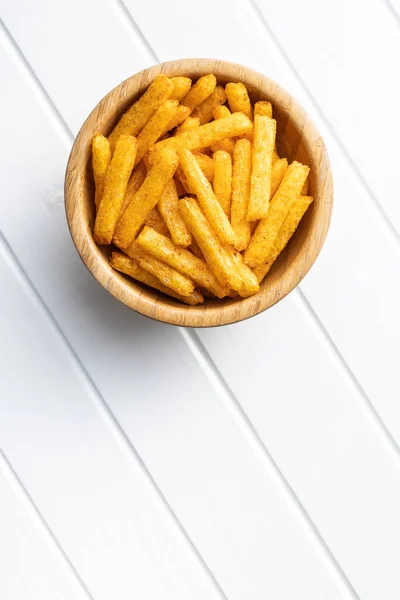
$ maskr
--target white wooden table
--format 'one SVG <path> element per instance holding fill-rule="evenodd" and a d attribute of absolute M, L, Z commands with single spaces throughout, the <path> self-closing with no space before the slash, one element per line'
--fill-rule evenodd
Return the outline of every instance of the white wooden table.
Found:
<path fill-rule="evenodd" d="M 120 0 L 0 0 L 1 163 L 0 242 L 0 600 L 264 600 L 400 600 L 400 167 L 400 78 L 400 0 Z M 150 321 L 119 304 L 97 285 L 81 263 L 68 234 L 63 207 L 63 176 L 72 140 L 88 112 L 116 83 L 156 62 L 183 57 L 219 57 L 259 69 L 288 89 L 310 113 L 328 146 L 335 176 L 335 206 L 332 226 L 320 258 L 298 290 L 268 312 L 236 326 L 200 331 L 182 330 Z"/>

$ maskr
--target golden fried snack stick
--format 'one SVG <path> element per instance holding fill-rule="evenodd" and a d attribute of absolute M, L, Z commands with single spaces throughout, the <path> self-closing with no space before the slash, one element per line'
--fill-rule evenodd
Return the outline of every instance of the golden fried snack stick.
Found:
<path fill-rule="evenodd" d="M 226 152 L 233 156 L 234 146 L 234 142 L 231 138 L 226 138 L 217 142 L 216 142 L 210 146 L 212 151 L 216 153 L 219 149 Z"/>
<path fill-rule="evenodd" d="M 231 208 L 232 178 L 232 159 L 230 154 L 222 150 L 219 150 L 213 154 L 213 168 L 214 172 L 213 183 L 213 190 L 227 217 L 230 218 Z"/>
<path fill-rule="evenodd" d="M 231 112 L 228 107 L 224 106 L 216 106 L 213 110 L 213 118 L 216 120 L 222 118 L 227 117 L 231 115 Z"/>
<path fill-rule="evenodd" d="M 111 266 L 115 269 L 123 273 L 128 275 L 134 279 L 165 294 L 175 298 L 189 305 L 196 305 L 204 302 L 203 296 L 196 290 L 186 297 L 176 293 L 172 290 L 161 283 L 159 279 L 139 266 L 135 261 L 124 254 L 119 252 L 113 252 L 110 261 Z"/>
<path fill-rule="evenodd" d="M 212 292 L 221 299 L 229 293 L 229 287 L 220 284 L 204 260 L 202 260 L 193 255 L 190 251 L 174 245 L 172 241 L 158 233 L 149 227 L 145 227 L 138 237 L 137 242 L 143 249 L 155 257 L 169 265 L 193 281 L 198 285 Z"/>
<path fill-rule="evenodd" d="M 242 284 L 242 280 L 237 270 L 232 268 L 232 256 L 224 246 L 222 246 L 217 236 L 196 201 L 192 198 L 184 198 L 179 201 L 179 208 L 189 230 L 196 241 L 208 265 L 218 281 L 223 286 L 227 285 L 232 288 L 237 290 L 241 288 Z"/>
<path fill-rule="evenodd" d="M 267 116 L 272 119 L 273 117 L 273 111 L 272 104 L 267 101 L 258 101 L 254 106 L 254 115 L 258 114 L 263 116 Z M 273 164 L 280 159 L 279 155 L 278 155 L 276 147 L 276 142 L 273 149 L 272 162 Z M 273 192 L 271 192 L 271 197 L 273 196 Z"/>
<path fill-rule="evenodd" d="M 118 222 L 115 232 L 114 238 L 114 242 L 119 248 L 124 249 L 128 247 L 135 238 L 148 213 L 155 207 L 164 190 L 165 186 L 174 174 L 178 164 L 178 158 L 176 153 L 173 149 L 165 148 L 158 156 L 157 162 L 150 168 L 142 185 L 132 198 Z"/>
<path fill-rule="evenodd" d="M 207 218 L 217 235 L 222 244 L 233 244 L 235 238 L 233 230 L 228 219 L 216 197 L 209 182 L 205 176 L 196 160 L 196 157 L 188 150 L 184 149 L 179 152 L 179 161 L 188 182 L 190 189 L 197 195 L 198 201 Z"/>
<path fill-rule="evenodd" d="M 103 136 L 99 134 L 94 137 L 92 143 L 92 166 L 95 185 L 95 204 L 97 209 L 100 203 L 103 193 L 106 174 L 111 158 L 111 151 L 109 141 Z"/>
<path fill-rule="evenodd" d="M 248 205 L 250 193 L 250 183 L 252 163 L 252 149 L 251 142 L 246 139 L 240 139 L 235 143 L 233 162 L 232 187 L 231 218 L 231 222 L 235 235 L 235 241 L 234 245 L 237 250 L 241 251 L 246 249 L 249 243 L 251 235 L 251 229 L 250 224 L 246 219 Z"/>
<path fill-rule="evenodd" d="M 308 176 L 303 186 L 301 193 L 301 195 L 306 196 L 310 195 L 309 194 L 310 189 L 309 182 L 309 178 Z"/>
<path fill-rule="evenodd" d="M 147 171 L 144 161 L 141 161 L 134 169 L 129 180 L 123 203 L 121 208 L 120 217 L 124 211 L 132 198 L 136 193 L 143 183 L 146 177 Z"/>
<path fill-rule="evenodd" d="M 268 117 L 272 119 L 273 117 L 273 111 L 272 104 L 268 101 L 259 101 L 255 103 L 254 108 L 254 115 L 268 116 Z"/>
<path fill-rule="evenodd" d="M 172 178 L 166 185 L 160 198 L 157 205 L 160 213 L 165 222 L 174 243 L 179 246 L 188 246 L 192 243 L 192 238 L 178 209 L 178 196 L 175 183 Z"/>
<path fill-rule="evenodd" d="M 173 85 L 173 91 L 170 97 L 170 99 L 174 100 L 178 100 L 178 102 L 187 94 L 190 89 L 192 84 L 192 80 L 190 78 L 182 76 L 171 77 L 170 80 Z"/>
<path fill-rule="evenodd" d="M 212 120 L 213 116 L 213 110 L 218 106 L 223 105 L 226 101 L 227 97 L 223 86 L 217 85 L 213 93 L 194 109 L 191 116 L 199 118 L 201 125 L 205 124 Z"/>
<path fill-rule="evenodd" d="M 208 97 L 212 94 L 215 89 L 217 83 L 214 74 L 209 74 L 198 79 L 196 83 L 192 86 L 186 95 L 181 101 L 181 104 L 187 106 L 192 111 Z"/>
<path fill-rule="evenodd" d="M 183 121 L 181 125 L 178 126 L 176 131 L 176 135 L 178 135 L 187 131 L 194 129 L 200 125 L 200 120 L 197 118 L 190 116 Z"/>
<path fill-rule="evenodd" d="M 142 249 L 135 240 L 126 250 L 127 255 L 138 263 L 142 268 L 158 278 L 162 284 L 168 287 L 177 293 L 183 296 L 189 296 L 194 290 L 194 283 L 175 269 L 171 267 L 167 264 L 161 261 Z"/>
<path fill-rule="evenodd" d="M 94 233 L 94 238 L 97 243 L 103 245 L 111 243 L 124 200 L 125 195 L 136 156 L 137 146 L 136 138 L 129 135 L 122 135 L 117 142 L 114 153 L 107 171 L 105 179 L 103 195 L 99 205 L 95 222 Z"/>
<path fill-rule="evenodd" d="M 214 176 L 214 172 L 213 159 L 204 154 L 200 153 L 193 154 L 202 170 L 208 181 L 212 182 Z M 192 189 L 191 191 L 189 184 L 183 171 L 181 166 L 178 166 L 176 173 L 176 177 L 180 180 L 185 191 L 185 193 L 195 193 Z"/>
<path fill-rule="evenodd" d="M 259 282 L 261 282 L 269 271 L 275 261 L 285 247 L 296 230 L 303 216 L 312 202 L 314 197 L 308 196 L 300 196 L 293 204 L 279 231 L 278 235 L 275 240 L 271 251 L 267 259 L 266 263 L 252 269 Z"/>
<path fill-rule="evenodd" d="M 136 136 L 141 130 L 150 118 L 154 112 L 173 92 L 173 85 L 167 77 L 160 75 L 153 82 L 139 100 L 136 101 L 121 118 L 108 138 L 113 153 L 117 141 L 120 135 L 125 134 Z"/>
<path fill-rule="evenodd" d="M 169 237 L 169 232 L 168 228 L 159 211 L 154 207 L 149 213 L 145 219 L 144 224 L 149 227 L 150 227 L 160 234 L 164 236 Z"/>
<path fill-rule="evenodd" d="M 267 101 L 260 101 L 254 104 L 254 116 L 256 115 L 267 116 L 272 119 L 273 117 L 273 111 L 271 103 Z M 276 144 L 273 153 L 273 162 L 279 158 L 276 151 Z M 245 137 L 251 141 L 253 141 L 253 134 L 246 134 Z"/>
<path fill-rule="evenodd" d="M 137 142 L 138 146 L 135 164 L 136 165 L 140 162 L 149 149 L 158 139 L 162 135 L 165 128 L 176 115 L 178 107 L 178 101 L 168 99 L 161 104 L 161 105 L 154 113 L 137 137 Z"/>
<path fill-rule="evenodd" d="M 277 160 L 272 166 L 271 177 L 271 198 L 273 197 L 277 190 L 282 180 L 288 166 L 288 162 L 286 158 L 282 158 Z"/>
<path fill-rule="evenodd" d="M 215 152 L 219 150 L 223 150 L 227 152 L 232 156 L 233 156 L 234 145 L 234 141 L 228 138 L 227 138 L 214 143 L 210 146 L 212 151 Z M 230 116 L 231 114 L 230 110 L 225 106 L 217 106 L 213 111 L 213 117 L 215 120 L 226 117 Z"/>
<path fill-rule="evenodd" d="M 225 88 L 228 100 L 229 107 L 232 113 L 238 112 L 242 112 L 251 119 L 253 118 L 253 111 L 248 92 L 244 84 L 240 82 L 236 83 L 228 83 Z"/>
<path fill-rule="evenodd" d="M 191 112 L 189 108 L 185 106 L 179 105 L 178 106 L 175 114 L 166 126 L 163 131 L 160 137 L 161 137 L 173 129 L 178 126 L 188 118 Z"/>
<path fill-rule="evenodd" d="M 252 271 L 245 263 L 242 256 L 239 252 L 232 252 L 233 264 L 234 264 L 241 278 L 242 283 L 238 291 L 240 296 L 246 298 L 251 296 L 255 294 L 259 291 L 259 286 L 258 281 L 256 275 Z"/>
<path fill-rule="evenodd" d="M 249 202 L 247 214 L 247 220 L 252 221 L 261 219 L 267 216 L 271 191 L 272 154 L 275 143 L 276 129 L 276 121 L 266 116 L 255 115 L 254 120 L 253 150 L 252 155 L 252 170 Z"/>
<path fill-rule="evenodd" d="M 244 256 L 246 263 L 253 267 L 261 265 L 266 262 L 271 251 L 276 237 L 292 205 L 299 197 L 303 186 L 309 172 L 309 168 L 295 160 L 287 169 L 280 185 L 271 202 L 267 217 L 260 221 L 251 239 L 248 247 L 245 252 Z"/>
<path fill-rule="evenodd" d="M 191 150 L 197 150 L 208 147 L 217 142 L 227 137 L 234 137 L 252 131 L 253 125 L 250 119 L 241 113 L 236 113 L 227 117 L 216 120 L 184 133 L 159 142 L 154 145 L 151 159 L 154 160 L 154 153 L 157 153 L 161 148 L 168 147 L 178 150 L 184 148 Z"/>

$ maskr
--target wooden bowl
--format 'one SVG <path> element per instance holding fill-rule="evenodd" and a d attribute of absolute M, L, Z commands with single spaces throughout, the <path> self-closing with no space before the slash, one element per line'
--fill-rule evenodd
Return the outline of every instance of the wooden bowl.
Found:
<path fill-rule="evenodd" d="M 120 301 L 136 311 L 157 320 L 176 325 L 195 327 L 215 326 L 237 322 L 257 314 L 272 306 L 290 292 L 306 274 L 316 259 L 324 242 L 330 222 L 333 200 L 333 186 L 331 169 L 325 146 L 318 132 L 308 116 L 295 100 L 276 83 L 265 76 L 241 65 L 212 59 L 183 59 L 157 65 L 132 76 L 112 90 L 93 110 L 84 123 L 74 143 L 67 167 L 65 183 L 65 199 L 67 220 L 74 243 L 85 265 L 101 285 Z M 120 117 L 134 101 L 160 73 L 170 76 L 185 75 L 195 79 L 211 72 L 215 74 L 219 82 L 224 84 L 230 81 L 242 81 L 249 90 L 252 100 L 269 99 L 273 105 L 274 117 L 277 121 L 277 145 L 279 154 L 291 160 L 297 160 L 310 166 L 310 193 L 314 196 L 314 200 L 293 237 L 265 279 L 258 294 L 247 299 L 205 300 L 204 305 L 188 306 L 155 291 L 113 270 L 109 264 L 110 247 L 99 247 L 94 243 L 92 235 L 94 220 L 94 190 L 91 166 L 91 139 L 98 132 L 108 135 Z"/>

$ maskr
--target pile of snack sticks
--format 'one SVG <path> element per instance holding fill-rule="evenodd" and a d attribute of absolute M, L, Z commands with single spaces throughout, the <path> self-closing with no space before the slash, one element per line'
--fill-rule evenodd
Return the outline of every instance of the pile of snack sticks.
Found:
<path fill-rule="evenodd" d="M 258 293 L 260 284 L 296 229 L 312 200 L 308 193 L 308 167 L 295 161 L 289 165 L 287 159 L 279 157 L 276 148 L 276 123 L 271 102 L 258 100 L 253 106 L 246 88 L 240 81 L 219 85 L 214 74 L 202 76 L 193 84 L 191 78 L 158 76 L 139 99 L 123 115 L 107 139 L 99 134 L 93 138 L 92 152 L 96 213 L 93 238 L 100 245 L 112 244 L 120 250 L 112 252 L 110 261 L 113 268 L 151 287 L 190 305 L 202 303 L 204 298 L 247 297 Z"/>

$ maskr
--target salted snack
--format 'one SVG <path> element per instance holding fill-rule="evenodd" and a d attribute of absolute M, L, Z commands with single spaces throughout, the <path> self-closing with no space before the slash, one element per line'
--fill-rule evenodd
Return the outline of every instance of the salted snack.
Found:
<path fill-rule="evenodd" d="M 265 278 L 294 233 L 313 199 L 310 193 L 309 167 L 296 161 L 289 163 L 287 158 L 279 156 L 276 144 L 279 134 L 272 104 L 265 98 L 252 103 L 252 95 L 242 82 L 219 83 L 213 74 L 207 74 L 195 81 L 185 76 L 167 77 L 160 74 L 120 118 L 108 138 L 99 133 L 92 139 L 93 201 L 96 212 L 93 235 L 99 245 L 112 245 L 118 250 L 111 252 L 110 264 L 114 269 L 155 290 L 190 306 L 222 300 L 232 302 L 237 298 L 248 298 L 258 293 Z"/>
<path fill-rule="evenodd" d="M 103 194 L 105 179 L 109 164 L 111 160 L 111 150 L 109 141 L 101 134 L 94 136 L 92 143 L 92 162 L 93 176 L 95 184 L 95 200 L 96 210 L 98 208 Z"/>

